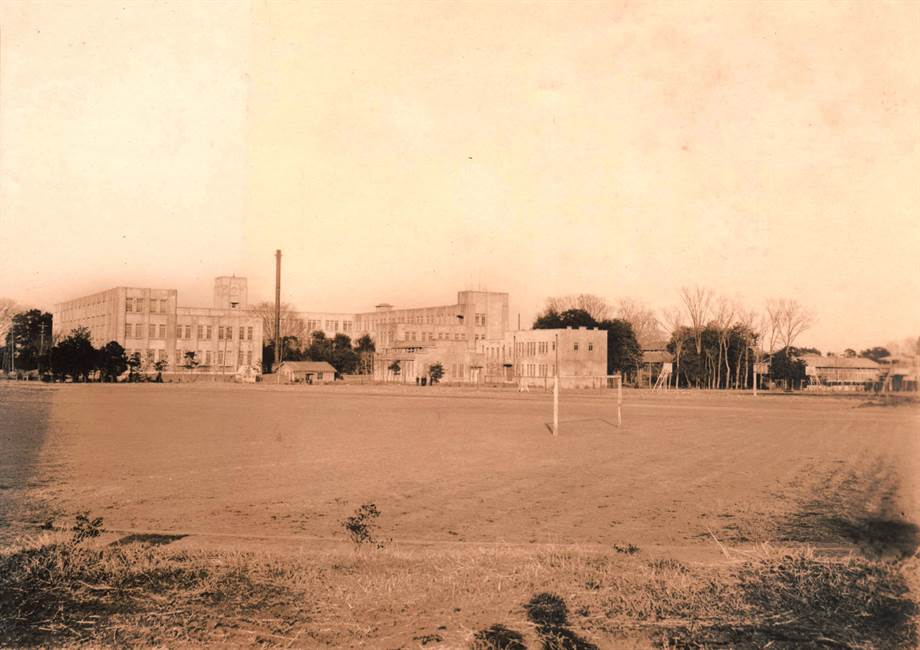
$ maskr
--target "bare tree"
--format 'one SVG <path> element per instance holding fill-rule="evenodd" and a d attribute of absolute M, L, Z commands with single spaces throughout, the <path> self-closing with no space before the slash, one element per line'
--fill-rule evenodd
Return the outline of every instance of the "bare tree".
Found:
<path fill-rule="evenodd" d="M 737 309 L 736 302 L 722 295 L 717 301 L 714 311 L 713 323 L 717 331 L 719 344 L 717 369 L 714 379 L 716 389 L 721 387 L 723 358 L 726 375 L 725 384 L 727 389 L 729 386 L 731 370 L 728 361 L 728 346 L 734 319 Z"/>
<path fill-rule="evenodd" d="M 813 324 L 813 315 L 795 300 L 779 299 L 768 301 L 767 308 L 771 323 L 771 331 L 775 333 L 775 340 L 782 344 L 782 348 L 789 354 L 789 350 L 794 344 L 797 338 Z"/>
<path fill-rule="evenodd" d="M 683 315 L 679 307 L 662 311 L 662 321 L 669 330 L 675 342 L 675 361 L 674 384 L 675 388 L 679 388 L 679 378 L 680 360 L 684 342 L 682 330 L 684 329 Z"/>
<path fill-rule="evenodd" d="M 306 342 L 302 339 L 306 333 L 304 321 L 298 318 L 290 305 L 282 302 L 280 312 L 280 332 L 282 340 L 286 338 L 297 338 L 302 345 Z M 261 318 L 263 326 L 263 340 L 266 345 L 274 343 L 275 323 L 275 306 L 274 302 L 263 301 L 254 306 L 251 310 L 255 312 Z"/>
<path fill-rule="evenodd" d="M 640 344 L 644 344 L 663 337 L 659 322 L 653 310 L 643 303 L 629 298 L 623 298 L 618 301 L 616 307 L 616 317 L 625 321 L 630 324 Z"/>
<path fill-rule="evenodd" d="M 754 310 L 747 310 L 740 308 L 737 317 L 737 323 L 741 326 L 745 344 L 745 348 L 742 363 L 742 355 L 738 355 L 736 362 L 735 383 L 735 388 L 747 388 L 748 369 L 750 360 L 750 355 L 753 354 L 755 363 L 759 361 L 755 349 L 762 337 L 762 321 Z M 744 370 L 742 378 L 741 370 L 742 366 Z"/>
<path fill-rule="evenodd" d="M 546 310 L 560 313 L 572 309 L 579 309 L 588 313 L 594 320 L 599 322 L 608 318 L 610 311 L 610 307 L 606 300 L 601 297 L 591 294 L 578 294 L 547 298 L 546 303 Z"/>
<path fill-rule="evenodd" d="M 693 288 L 681 287 L 681 298 L 687 313 L 695 342 L 696 354 L 702 354 L 702 335 L 709 319 L 713 295 L 711 290 L 697 286 Z"/>
<path fill-rule="evenodd" d="M 7 298 L 0 298 L 0 341 L 5 341 L 14 315 L 21 310 L 14 300 Z"/>

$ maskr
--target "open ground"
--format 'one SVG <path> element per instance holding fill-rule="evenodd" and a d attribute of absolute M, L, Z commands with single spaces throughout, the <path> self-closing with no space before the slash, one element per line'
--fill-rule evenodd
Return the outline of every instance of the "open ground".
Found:
<path fill-rule="evenodd" d="M 25 557 L 13 540 L 45 528 L 67 529 L 81 510 L 104 518 L 105 536 L 67 553 L 104 553 L 103 564 L 154 562 L 193 563 L 201 558 L 221 558 L 218 564 L 300 595 L 243 611 L 221 624 L 212 612 L 194 619 L 209 632 L 178 639 L 194 642 L 262 642 L 296 646 L 345 645 L 381 647 L 454 646 L 476 643 L 476 632 L 498 623 L 522 632 L 522 642 L 547 643 L 546 629 L 522 606 L 535 592 L 556 591 L 568 604 L 575 629 L 552 628 L 565 648 L 578 645 L 750 643 L 877 644 L 870 631 L 854 632 L 844 641 L 806 621 L 786 621 L 784 634 L 759 636 L 785 605 L 752 612 L 744 571 L 787 571 L 790 561 L 807 577 L 813 567 L 861 567 L 897 602 L 896 644 L 913 643 L 912 602 L 901 566 L 916 567 L 920 463 L 917 407 L 866 407 L 863 399 L 626 391 L 622 428 L 617 428 L 614 392 L 570 391 L 562 394 L 560 436 L 550 436 L 551 394 L 411 386 L 1 385 L 3 417 L 0 427 L 0 534 L 11 559 Z M 100 642 L 107 615 L 82 613 L 89 626 L 46 624 L 48 637 L 35 630 L 7 630 L 6 642 Z M 374 531 L 384 550 L 354 550 L 341 523 L 363 503 L 374 503 L 381 513 Z M 617 607 L 610 603 L 648 601 L 647 586 L 665 578 L 669 600 L 688 588 L 696 595 L 672 613 Z M 162 626 L 127 617 L 111 640 L 164 641 Z M 728 592 L 711 591 L 708 606 L 694 592 L 713 580 Z M 64 548 L 53 536 L 26 548 Z M 704 611 L 717 623 L 693 627 Z M 247 616 L 263 622 L 239 627 Z"/>

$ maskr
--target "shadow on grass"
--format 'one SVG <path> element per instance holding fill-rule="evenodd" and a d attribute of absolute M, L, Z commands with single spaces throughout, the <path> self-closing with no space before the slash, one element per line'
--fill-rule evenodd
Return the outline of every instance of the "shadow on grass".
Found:
<path fill-rule="evenodd" d="M 166 545 L 184 538 L 188 535 L 180 534 L 175 535 L 165 534 L 147 534 L 139 533 L 137 534 L 130 534 L 115 541 L 110 544 L 112 546 L 122 546 L 132 544 L 142 544 L 154 546 L 159 546 Z"/>
<path fill-rule="evenodd" d="M 889 519 L 870 516 L 852 519 L 836 517 L 831 517 L 824 520 L 823 525 L 834 533 L 856 545 L 868 556 L 886 559 L 902 559 L 914 555 L 920 545 L 920 528 L 915 524 L 899 519 Z"/>
<path fill-rule="evenodd" d="M 526 650 L 523 635 L 519 632 L 509 628 L 501 624 L 496 624 L 489 627 L 476 633 L 471 648 L 474 650 Z"/>
<path fill-rule="evenodd" d="M 524 606 L 529 620 L 535 624 L 544 650 L 597 650 L 597 646 L 580 636 L 569 628 L 567 605 L 561 597 L 553 593 L 543 592 L 533 596 Z"/>
<path fill-rule="evenodd" d="M 918 610 L 903 576 L 893 564 L 852 558 L 846 561 L 823 561 L 803 555 L 787 555 L 782 557 L 745 564 L 737 573 L 739 598 L 726 598 L 724 607 L 713 617 L 702 612 L 697 613 L 696 620 L 711 620 L 712 624 L 678 626 L 659 633 L 667 647 L 694 648 L 714 646 L 790 648 L 916 648 L 918 639 L 916 625 Z"/>
<path fill-rule="evenodd" d="M 296 620 L 303 617 L 304 596 L 279 583 L 271 567 L 254 570 L 244 564 L 180 552 L 165 554 L 149 544 L 127 544 L 96 547 L 68 542 L 50 542 L 0 553 L 0 647 L 83 645 L 103 647 L 130 645 L 200 645 L 234 642 L 213 624 L 225 618 L 233 621 L 246 612 L 259 611 L 273 617 L 264 621 Z M 269 622 L 265 630 L 270 638 L 276 631 Z"/>

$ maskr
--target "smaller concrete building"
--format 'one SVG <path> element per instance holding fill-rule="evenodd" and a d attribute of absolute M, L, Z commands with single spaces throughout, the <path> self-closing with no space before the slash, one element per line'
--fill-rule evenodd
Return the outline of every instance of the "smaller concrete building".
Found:
<path fill-rule="evenodd" d="M 551 387 L 557 364 L 561 388 L 580 388 L 603 387 L 607 373 L 607 332 L 603 330 L 582 328 L 519 330 L 506 333 L 502 339 L 481 341 L 478 349 L 480 356 L 478 363 L 483 381 L 489 383 L 517 383 L 532 387 Z"/>
<path fill-rule="evenodd" d="M 314 384 L 333 383 L 335 379 L 335 368 L 327 362 L 305 361 L 284 361 L 274 370 L 285 383 L 299 383 Z"/>

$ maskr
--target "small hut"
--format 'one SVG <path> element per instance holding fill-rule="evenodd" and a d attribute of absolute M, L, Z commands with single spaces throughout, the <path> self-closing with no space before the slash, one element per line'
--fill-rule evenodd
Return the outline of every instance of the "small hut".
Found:
<path fill-rule="evenodd" d="M 334 382 L 336 369 L 327 362 L 305 361 L 284 361 L 274 370 L 284 382 L 289 383 L 321 384 Z"/>

